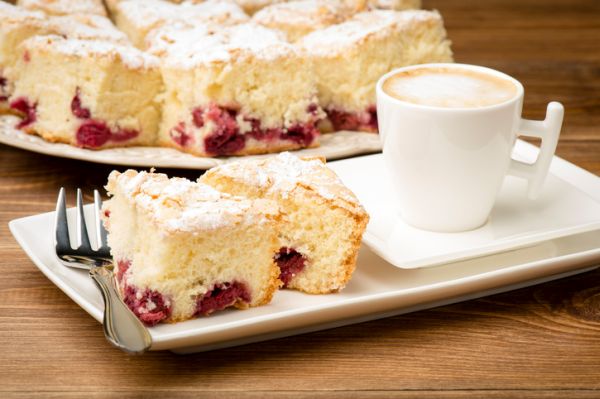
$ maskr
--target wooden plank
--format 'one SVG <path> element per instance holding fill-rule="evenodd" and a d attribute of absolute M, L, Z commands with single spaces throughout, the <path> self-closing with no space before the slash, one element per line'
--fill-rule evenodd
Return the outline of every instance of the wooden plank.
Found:
<path fill-rule="evenodd" d="M 311 397 L 429 397 L 436 398 L 481 397 L 591 398 L 600 396 L 600 270 L 546 284 L 460 304 L 352 326 L 195 355 L 178 356 L 165 351 L 132 358 L 114 349 L 105 340 L 99 325 L 52 284 L 31 263 L 8 232 L 8 220 L 53 209 L 58 186 L 84 188 L 89 200 L 93 189 L 102 187 L 111 167 L 33 154 L 0 145 L 0 341 L 4 344 L 0 358 L 0 397 L 136 397 L 158 395 L 168 397 Z M 600 176 L 600 51 L 600 1 L 561 0 L 491 0 L 479 3 L 460 0 L 424 1 L 426 8 L 438 8 L 444 16 L 457 61 L 482 64 L 503 70 L 524 82 L 526 89 L 525 116 L 542 119 L 547 101 L 554 99 L 564 102 L 567 110 L 563 134 L 557 151 L 560 156 Z M 168 174 L 196 179 L 198 171 L 166 170 Z"/>

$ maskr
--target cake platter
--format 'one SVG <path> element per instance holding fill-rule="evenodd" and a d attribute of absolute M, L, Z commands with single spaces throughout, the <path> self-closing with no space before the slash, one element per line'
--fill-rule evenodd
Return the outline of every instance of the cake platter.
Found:
<path fill-rule="evenodd" d="M 230 157 L 208 158 L 198 157 L 169 148 L 153 147 L 127 147 L 98 150 L 92 150 L 75 147 L 67 144 L 48 142 L 37 136 L 30 135 L 14 127 L 19 118 L 13 116 L 5 115 L 0 117 L 0 143 L 29 151 L 47 155 L 105 164 L 138 167 L 157 167 L 205 170 L 232 160 L 239 160 L 239 157 Z M 332 160 L 359 155 L 375 153 L 381 151 L 381 144 L 377 134 L 361 132 L 341 131 L 334 133 L 322 135 L 320 147 L 298 150 L 293 152 L 299 156 L 317 156 Z M 264 157 L 269 155 L 254 155 L 246 157 Z"/>

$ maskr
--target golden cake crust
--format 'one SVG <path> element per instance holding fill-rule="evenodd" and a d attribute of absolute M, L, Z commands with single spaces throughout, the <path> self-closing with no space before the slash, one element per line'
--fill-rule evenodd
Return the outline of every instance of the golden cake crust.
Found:
<path fill-rule="evenodd" d="M 317 294 L 336 292 L 345 287 L 355 270 L 358 251 L 360 247 L 363 233 L 370 218 L 356 197 L 320 159 L 300 159 L 287 152 L 263 159 L 233 162 L 209 170 L 198 180 L 213 186 L 221 191 L 253 198 L 265 198 L 278 200 L 289 224 L 282 226 L 282 247 L 294 247 L 305 255 L 308 263 L 306 270 L 294 277 L 286 286 L 308 293 Z M 321 240 L 317 230 L 337 226 L 325 233 L 326 240 Z M 343 248 L 341 258 L 339 254 L 328 260 L 339 248 Z M 329 242 L 325 242 L 335 234 L 339 234 Z M 328 246 L 328 250 L 323 250 L 323 246 Z"/>
<path fill-rule="evenodd" d="M 273 255 L 278 247 L 276 228 L 283 220 L 278 206 L 274 201 L 248 199 L 219 192 L 210 186 L 180 178 L 169 178 L 163 174 L 128 170 L 122 173 L 113 171 L 109 176 L 106 188 L 112 198 L 104 203 L 103 218 L 109 234 L 108 239 L 115 262 L 116 276 L 124 298 L 131 298 L 131 288 L 140 296 L 150 291 L 160 295 L 173 313 L 160 321 L 177 322 L 197 317 L 199 300 L 223 283 L 243 283 L 249 290 L 250 300 L 240 298 L 227 305 L 242 309 L 268 304 L 280 285 L 279 271 L 274 262 Z M 129 266 L 121 270 L 122 260 L 127 260 Z"/>

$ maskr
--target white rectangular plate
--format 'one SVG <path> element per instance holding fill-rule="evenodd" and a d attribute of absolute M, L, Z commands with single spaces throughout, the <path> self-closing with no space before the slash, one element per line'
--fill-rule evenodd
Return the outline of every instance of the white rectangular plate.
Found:
<path fill-rule="evenodd" d="M 394 194 L 386 181 L 382 155 L 378 154 L 333 162 L 329 164 L 349 188 L 353 190 L 370 215 L 371 219 L 364 237 L 364 242 L 376 253 L 395 266 L 408 269 L 442 264 L 495 253 L 538 243 L 559 237 L 600 229 L 600 178 L 555 156 L 540 198 L 534 201 L 526 198 L 526 180 L 510 177 L 506 178 L 488 222 L 479 229 L 458 233 L 435 233 L 414 228 L 401 220 L 394 206 Z M 531 163 L 537 158 L 538 148 L 523 141 L 517 141 L 514 157 Z"/>
<path fill-rule="evenodd" d="M 93 150 L 75 147 L 67 144 L 48 142 L 37 136 L 27 134 L 13 126 L 19 120 L 16 116 L 0 115 L 0 143 L 26 150 L 52 156 L 75 159 L 104 164 L 140 167 L 162 167 L 192 169 L 207 169 L 231 161 L 239 160 L 241 157 L 230 157 L 208 158 L 194 156 L 172 148 L 152 147 L 127 147 Z M 292 151 L 299 156 L 317 156 L 332 160 L 352 156 L 377 152 L 382 150 L 378 134 L 349 131 L 341 131 L 336 133 L 321 135 L 320 147 Z M 255 158 L 264 157 L 269 155 L 244 156 L 244 158 Z"/>
<path fill-rule="evenodd" d="M 209 350 L 335 327 L 447 304 L 546 281 L 593 269 L 592 265 L 600 260 L 600 230 L 544 242 L 525 248 L 436 267 L 409 270 L 397 268 L 383 260 L 366 247 L 361 248 L 356 272 L 348 285 L 342 292 L 328 295 L 309 295 L 287 290 L 278 291 L 269 305 L 245 310 L 227 310 L 207 317 L 174 324 L 160 325 L 149 329 L 153 340 L 152 350 L 171 350 L 178 353 L 186 353 Z M 57 261 L 53 252 L 52 235 L 54 212 L 13 220 L 9 225 L 13 235 L 38 268 L 57 286 L 98 321 L 102 320 L 103 305 L 100 294 L 85 271 L 65 267 Z"/>

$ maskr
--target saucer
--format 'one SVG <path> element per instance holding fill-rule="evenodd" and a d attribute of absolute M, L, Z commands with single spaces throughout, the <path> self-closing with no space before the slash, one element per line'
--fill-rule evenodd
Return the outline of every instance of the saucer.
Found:
<path fill-rule="evenodd" d="M 558 157 L 554 157 L 540 199 L 530 201 L 526 195 L 526 181 L 509 176 L 505 180 L 487 223 L 479 229 L 457 233 L 439 233 L 417 229 L 404 222 L 395 207 L 394 194 L 386 180 L 382 153 L 333 162 L 328 164 L 357 196 L 371 216 L 363 241 L 377 254 L 395 266 L 408 269 L 438 265 L 520 248 L 553 239 L 600 229 L 600 178 Z M 537 158 L 538 148 L 523 141 L 517 140 L 513 157 L 528 162 L 532 162 Z"/>

